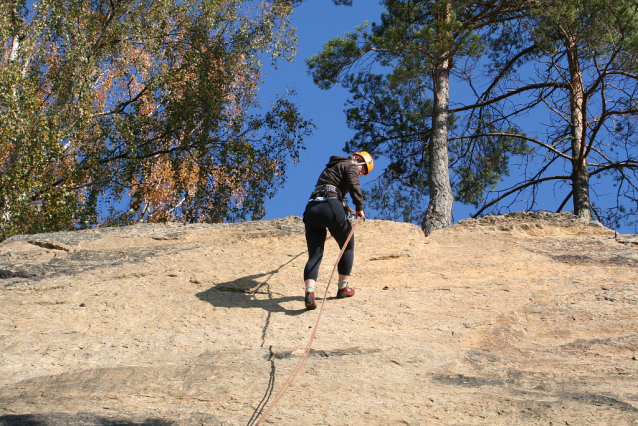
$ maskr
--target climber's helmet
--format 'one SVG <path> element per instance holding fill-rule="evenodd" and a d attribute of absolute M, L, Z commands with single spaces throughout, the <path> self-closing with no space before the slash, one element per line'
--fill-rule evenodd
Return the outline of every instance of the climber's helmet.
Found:
<path fill-rule="evenodd" d="M 366 175 L 372 171 L 374 166 L 374 161 L 372 157 L 369 153 L 365 151 L 357 152 L 352 154 L 355 159 L 357 165 L 363 165 L 363 174 Z"/>

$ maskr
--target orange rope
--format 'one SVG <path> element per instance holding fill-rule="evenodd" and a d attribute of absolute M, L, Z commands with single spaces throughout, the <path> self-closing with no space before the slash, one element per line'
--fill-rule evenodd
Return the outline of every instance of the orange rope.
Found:
<path fill-rule="evenodd" d="M 320 321 L 330 285 L 339 262 L 346 249 L 349 242 L 353 235 L 355 230 L 359 223 L 359 219 L 358 217 L 350 233 L 343 246 L 330 276 L 320 308 L 315 326 L 305 350 L 297 364 L 268 408 L 257 420 L 254 424 L 254 426 L 258 426 L 266 417 L 268 414 L 281 398 L 300 371 L 309 353 L 316 334 L 317 329 Z"/>

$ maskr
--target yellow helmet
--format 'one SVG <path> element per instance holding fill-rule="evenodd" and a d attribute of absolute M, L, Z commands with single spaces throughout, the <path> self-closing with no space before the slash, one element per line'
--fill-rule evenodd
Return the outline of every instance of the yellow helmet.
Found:
<path fill-rule="evenodd" d="M 353 156 L 357 155 L 363 158 L 365 166 L 366 166 L 366 171 L 365 173 L 366 175 L 372 171 L 374 166 L 374 161 L 372 157 L 369 153 L 365 151 L 360 151 L 362 152 L 357 152 L 353 153 Z"/>

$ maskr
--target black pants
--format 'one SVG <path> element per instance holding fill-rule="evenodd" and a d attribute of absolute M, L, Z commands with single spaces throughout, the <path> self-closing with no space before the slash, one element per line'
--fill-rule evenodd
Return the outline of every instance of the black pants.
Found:
<path fill-rule="evenodd" d="M 307 204 L 304 214 L 305 232 L 308 250 L 309 258 L 304 270 L 304 281 L 310 279 L 317 281 L 319 268 L 323 257 L 327 229 L 342 249 L 352 227 L 346 216 L 342 203 L 337 199 L 330 199 L 322 201 L 312 201 Z M 340 260 L 337 268 L 340 275 L 350 275 L 354 258 L 354 235 L 350 240 Z"/>

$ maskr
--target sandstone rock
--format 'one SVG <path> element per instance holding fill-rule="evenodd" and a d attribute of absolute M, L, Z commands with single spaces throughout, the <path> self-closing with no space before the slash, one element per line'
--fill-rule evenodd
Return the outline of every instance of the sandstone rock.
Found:
<path fill-rule="evenodd" d="M 638 330 L 635 319 L 638 302 L 638 246 L 636 236 L 620 235 L 595 223 L 582 223 L 570 214 L 520 213 L 464 221 L 425 238 L 417 226 L 370 219 L 357 228 L 355 267 L 351 282 L 358 292 L 352 299 L 335 299 L 336 284 L 332 282 L 312 349 L 299 376 L 263 424 L 283 425 L 623 425 L 638 424 Z M 298 361 L 316 324 L 318 312 L 304 310 L 302 274 L 307 255 L 301 218 L 290 218 L 234 224 L 143 224 L 127 227 L 12 237 L 0 245 L 0 426 L 29 425 L 252 425 L 263 412 Z M 317 294 L 322 296 L 338 252 L 335 241 L 328 239 Z"/>

